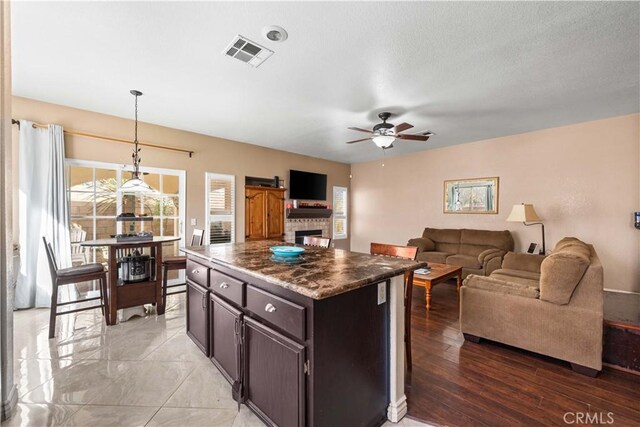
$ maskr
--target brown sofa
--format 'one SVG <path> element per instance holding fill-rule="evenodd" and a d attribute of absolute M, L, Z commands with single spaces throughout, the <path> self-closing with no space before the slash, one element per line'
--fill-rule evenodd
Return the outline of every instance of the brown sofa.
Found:
<path fill-rule="evenodd" d="M 499 231 L 464 229 L 443 229 L 425 228 L 422 237 L 408 240 L 408 246 L 418 246 L 417 260 L 454 265 L 463 267 L 462 272 L 463 278 L 470 274 L 489 275 L 493 271 L 500 268 L 503 256 L 509 251 L 514 251 L 514 241 L 509 231 Z"/>
<path fill-rule="evenodd" d="M 575 371 L 594 377 L 602 368 L 603 302 L 603 268 L 593 247 L 575 238 L 566 238 L 558 242 L 550 256 L 510 253 L 505 256 L 501 269 L 496 270 L 488 277 L 471 275 L 466 278 L 461 288 L 460 327 L 466 339 L 478 342 L 480 338 L 485 338 L 570 362 Z"/>

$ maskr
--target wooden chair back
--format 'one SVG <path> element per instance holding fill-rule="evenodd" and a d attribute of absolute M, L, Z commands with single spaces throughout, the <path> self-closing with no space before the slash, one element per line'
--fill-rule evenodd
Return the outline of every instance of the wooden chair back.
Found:
<path fill-rule="evenodd" d="M 404 282 L 405 286 L 404 305 L 405 310 L 404 314 L 405 320 L 405 352 L 407 359 L 407 367 L 410 372 L 412 368 L 411 337 L 411 307 L 414 271 L 405 272 Z M 373 255 L 377 255 L 408 259 L 415 260 L 418 251 L 418 247 L 410 246 L 402 246 L 377 243 L 371 243 L 370 252 Z"/>
<path fill-rule="evenodd" d="M 325 248 L 329 248 L 331 243 L 331 238 L 320 237 L 310 236 L 304 236 L 303 239 L 303 245 L 309 246 L 313 246 Z"/>
<path fill-rule="evenodd" d="M 410 246 L 402 246 L 386 244 L 378 243 L 371 243 L 370 250 L 371 255 L 377 255 L 390 256 L 400 258 L 404 258 L 413 260 L 416 258 L 418 247 Z"/>
<path fill-rule="evenodd" d="M 57 273 L 58 267 L 54 252 L 50 242 L 48 242 L 47 238 L 43 236 L 42 238 L 43 240 L 46 252 L 52 280 L 55 283 L 57 277 Z"/>
<path fill-rule="evenodd" d="M 203 245 L 204 235 L 204 230 L 202 229 L 194 229 L 193 232 L 191 240 L 191 246 L 201 246 Z"/>
<path fill-rule="evenodd" d="M 81 311 L 91 310 L 95 308 L 100 308 L 104 317 L 108 314 L 107 285 L 107 276 L 105 270 L 85 272 L 80 271 L 75 274 L 58 276 L 59 269 L 53 248 L 45 236 L 42 237 L 51 274 L 52 284 L 50 313 L 49 332 L 49 338 L 53 338 L 55 334 L 56 317 L 60 315 L 70 314 Z M 74 284 L 94 280 L 100 280 L 99 296 L 63 302 L 58 302 L 58 287 L 64 285 Z M 58 306 L 67 306 L 71 304 L 78 304 L 96 300 L 100 300 L 100 305 L 91 305 L 67 310 L 62 312 L 58 312 Z M 75 270 L 72 267 L 64 270 Z"/>

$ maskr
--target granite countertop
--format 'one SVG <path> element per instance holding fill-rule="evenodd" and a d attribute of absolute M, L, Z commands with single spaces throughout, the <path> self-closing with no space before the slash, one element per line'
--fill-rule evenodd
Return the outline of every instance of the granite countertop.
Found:
<path fill-rule="evenodd" d="M 319 300 L 343 293 L 402 274 L 407 271 L 426 266 L 427 262 L 422 262 L 389 257 L 373 256 L 368 254 L 332 249 L 304 246 L 305 252 L 297 264 L 286 264 L 272 260 L 271 246 L 283 245 L 295 246 L 274 241 L 254 241 L 241 243 L 181 248 L 186 254 L 209 261 L 214 261 L 233 269 L 237 270 L 311 298 Z"/>

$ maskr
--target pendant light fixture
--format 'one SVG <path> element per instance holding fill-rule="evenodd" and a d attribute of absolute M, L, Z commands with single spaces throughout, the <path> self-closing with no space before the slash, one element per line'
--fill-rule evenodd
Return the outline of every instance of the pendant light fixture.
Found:
<path fill-rule="evenodd" d="M 134 169 L 132 173 L 132 177 L 120 187 L 120 191 L 133 192 L 150 192 L 154 191 L 151 187 L 144 182 L 142 178 L 142 174 L 139 169 L 139 166 L 141 159 L 139 155 L 141 150 L 139 147 L 138 134 L 138 97 L 144 95 L 139 90 L 131 90 L 130 92 L 135 98 L 135 114 L 134 147 L 132 156 Z"/>

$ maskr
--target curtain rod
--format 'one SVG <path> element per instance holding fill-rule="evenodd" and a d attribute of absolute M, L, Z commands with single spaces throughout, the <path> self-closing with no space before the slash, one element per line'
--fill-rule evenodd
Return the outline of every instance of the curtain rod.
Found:
<path fill-rule="evenodd" d="M 121 143 L 134 144 L 134 142 L 126 139 L 106 136 L 74 130 L 66 130 L 65 128 L 64 133 L 68 135 L 79 136 L 108 141 Z M 184 153 L 188 154 L 191 159 L 194 151 L 178 148 L 165 146 L 149 143 L 139 142 L 139 145 L 147 147 Z M 37 123 L 33 123 L 33 128 L 47 128 L 47 125 Z M 20 128 L 20 121 L 18 120 L 12 119 L 12 124 L 16 124 Z"/>

